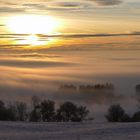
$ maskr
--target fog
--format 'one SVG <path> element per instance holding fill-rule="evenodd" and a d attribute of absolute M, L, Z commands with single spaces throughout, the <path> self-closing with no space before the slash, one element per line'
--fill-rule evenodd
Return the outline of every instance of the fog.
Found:
<path fill-rule="evenodd" d="M 73 43 L 69 39 L 64 40 L 63 44 L 56 45 L 49 48 L 42 47 L 37 49 L 29 49 L 14 47 L 1 47 L 0 58 L 0 98 L 7 101 L 16 100 L 21 100 L 27 102 L 30 100 L 31 96 L 36 95 L 42 98 L 46 98 L 54 100 L 59 103 L 69 100 L 78 103 L 83 104 L 88 106 L 94 115 L 101 116 L 100 114 L 104 114 L 106 108 L 111 104 L 117 103 L 121 103 L 130 113 L 136 108 L 137 101 L 136 96 L 135 86 L 140 83 L 140 49 L 139 36 L 135 37 L 116 37 L 114 42 L 114 38 L 110 37 L 96 38 L 87 38 L 84 44 L 84 40 L 77 44 L 76 42 L 79 42 L 79 38 L 75 39 Z M 91 94 L 86 93 L 74 92 L 62 92 L 59 87 L 63 85 L 68 85 L 72 84 L 78 87 L 80 85 L 86 85 L 103 84 L 108 83 L 112 83 L 115 87 L 114 91 L 110 94 L 108 94 L 101 92 L 99 97 L 96 92 Z"/>

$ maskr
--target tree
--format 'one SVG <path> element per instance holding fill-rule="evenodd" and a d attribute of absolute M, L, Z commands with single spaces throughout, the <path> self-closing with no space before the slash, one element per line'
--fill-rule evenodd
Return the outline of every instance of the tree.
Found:
<path fill-rule="evenodd" d="M 20 121 L 25 121 L 27 117 L 27 107 L 25 103 L 21 102 L 16 102 L 8 104 L 7 109 L 9 113 L 9 116 L 11 114 L 12 116 L 12 113 L 15 118 L 15 120 Z"/>
<path fill-rule="evenodd" d="M 37 122 L 41 121 L 41 117 L 40 106 L 36 106 L 31 112 L 29 117 L 29 121 L 33 122 Z"/>
<path fill-rule="evenodd" d="M 55 111 L 55 102 L 50 100 L 46 100 L 42 101 L 40 106 L 41 110 L 42 119 L 44 122 L 47 121 L 49 122 L 54 121 Z"/>
<path fill-rule="evenodd" d="M 5 102 L 0 101 L 0 120 L 5 121 L 16 121 L 16 111 L 14 106 L 10 105 L 6 107 L 4 103 Z"/>
<path fill-rule="evenodd" d="M 79 107 L 75 104 L 74 104 L 71 102 L 66 102 L 64 103 L 63 103 L 57 111 L 57 121 L 66 121 L 64 122 L 71 121 L 81 121 L 87 116 L 89 112 L 86 108 L 86 107 L 81 106 Z"/>
<path fill-rule="evenodd" d="M 13 121 L 17 121 L 17 112 L 16 108 L 14 104 L 8 104 L 6 110 L 7 114 L 6 112 L 6 116 L 7 120 Z"/>
<path fill-rule="evenodd" d="M 76 116 L 75 120 L 73 121 L 83 121 L 86 117 L 88 115 L 89 111 L 85 106 L 79 106 L 81 107 L 77 107 Z"/>
<path fill-rule="evenodd" d="M 7 118 L 6 114 L 7 114 L 4 102 L 2 101 L 0 101 L 0 120 L 7 120 Z"/>
<path fill-rule="evenodd" d="M 129 116 L 125 113 L 124 109 L 118 104 L 117 105 L 113 105 L 109 107 L 107 115 L 105 115 L 106 119 L 110 122 L 124 122 L 129 120 Z"/>
<path fill-rule="evenodd" d="M 32 96 L 31 101 L 32 107 L 34 108 L 40 105 L 41 99 L 37 96 Z"/>
<path fill-rule="evenodd" d="M 41 99 L 37 96 L 32 96 L 31 100 L 32 110 L 30 114 L 29 115 L 29 121 L 36 122 L 41 121 L 41 113 L 40 109 L 41 111 L 40 106 Z"/>
<path fill-rule="evenodd" d="M 62 104 L 58 110 L 57 113 L 59 117 L 57 117 L 61 120 L 59 121 L 71 121 L 76 115 L 77 106 L 74 104 L 70 102 L 66 102 Z"/>
<path fill-rule="evenodd" d="M 5 106 L 4 102 L 0 100 L 0 109 L 5 107 Z"/>
<path fill-rule="evenodd" d="M 25 103 L 21 102 L 16 102 L 15 106 L 16 104 L 17 116 L 17 120 L 21 121 L 25 121 L 27 116 L 27 107 Z"/>
<path fill-rule="evenodd" d="M 132 118 L 132 121 L 136 122 L 140 122 L 140 111 L 139 111 L 135 113 Z"/>
<path fill-rule="evenodd" d="M 139 84 L 137 85 L 136 86 L 136 92 L 140 93 L 140 84 Z"/>

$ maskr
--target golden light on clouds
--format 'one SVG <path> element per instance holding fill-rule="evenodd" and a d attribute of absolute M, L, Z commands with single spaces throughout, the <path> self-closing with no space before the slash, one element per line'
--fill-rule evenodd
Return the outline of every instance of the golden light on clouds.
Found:
<path fill-rule="evenodd" d="M 18 41 L 19 44 L 25 44 L 34 45 L 32 46 L 37 45 L 43 45 L 46 43 L 42 41 L 40 41 L 38 36 L 33 34 L 34 35 L 31 35 L 25 36 L 23 40 Z"/>
<path fill-rule="evenodd" d="M 60 25 L 60 23 L 57 19 L 50 16 L 31 15 L 22 15 L 20 16 L 16 16 L 9 18 L 6 24 L 6 25 L 11 32 L 18 34 L 55 34 L 57 33 L 57 29 Z"/>

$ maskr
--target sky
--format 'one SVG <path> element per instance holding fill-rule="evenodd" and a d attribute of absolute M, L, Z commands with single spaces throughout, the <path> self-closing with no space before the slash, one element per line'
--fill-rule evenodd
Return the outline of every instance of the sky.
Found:
<path fill-rule="evenodd" d="M 18 15 L 35 15 L 50 16 L 59 21 L 59 27 L 57 27 L 56 32 L 69 34 L 67 33 L 105 33 L 122 33 L 139 32 L 140 30 L 139 21 L 140 23 L 140 1 L 138 0 L 75 0 L 21 0 L 20 1 L 14 0 L 1 0 L 0 3 L 0 26 L 1 32 L 11 32 L 7 28 L 7 23 L 10 17 L 12 17 Z"/>
<path fill-rule="evenodd" d="M 0 78 L 0 98 L 6 100 L 17 100 L 28 101 L 32 95 L 38 95 L 44 97 L 61 101 L 68 100 L 86 104 L 92 108 L 94 105 L 97 112 L 105 110 L 103 106 L 119 101 L 127 107 L 127 109 L 133 110 L 136 106 L 135 95 L 135 85 L 140 83 L 140 40 L 140 25 L 140 1 L 138 0 L 18 0 L 0 0 Z M 83 94 L 63 94 L 58 92 L 59 87 L 64 84 L 73 84 L 77 85 L 82 84 L 105 83 L 107 82 L 113 83 L 116 87 L 116 92 L 110 95 L 106 94 L 101 94 L 101 99 L 99 96 Z"/>

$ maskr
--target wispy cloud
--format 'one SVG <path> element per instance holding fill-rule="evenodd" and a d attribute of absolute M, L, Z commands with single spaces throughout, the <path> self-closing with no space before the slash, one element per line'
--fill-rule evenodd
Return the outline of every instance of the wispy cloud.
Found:
<path fill-rule="evenodd" d="M 87 10 L 93 7 L 93 6 L 97 6 L 94 4 L 97 4 L 101 6 L 110 6 L 117 5 L 122 3 L 122 0 L 84 0 L 70 1 L 62 0 L 64 1 L 58 0 L 46 0 L 48 1 L 42 0 L 36 0 L 32 1 L 32 0 L 17 1 L 13 1 L 9 0 L 10 1 L 6 2 L 3 0 L 1 0 L 0 3 L 1 3 L 0 12 L 24 12 L 32 10 L 39 11 L 56 10 L 74 10 L 83 9 Z"/>
<path fill-rule="evenodd" d="M 113 34 L 106 33 L 102 34 L 93 34 L 85 33 L 77 34 L 79 33 L 73 34 L 64 34 L 54 35 L 56 34 L 52 35 L 48 35 L 40 34 L 36 34 L 42 39 L 55 38 L 59 37 L 66 38 L 75 38 L 90 37 L 104 37 L 119 36 L 129 36 L 136 35 L 140 35 L 140 32 L 138 31 L 133 32 L 127 33 Z M 19 38 L 21 39 L 31 34 L 0 34 L 0 38 Z"/>
<path fill-rule="evenodd" d="M 8 7 L 4 6 L 5 7 L 0 6 L 0 12 L 3 13 L 4 12 L 5 13 L 18 12 L 25 12 L 25 9 L 23 8 L 12 7 Z"/>
<path fill-rule="evenodd" d="M 101 6 L 111 6 L 120 4 L 124 1 L 120 0 L 89 0 L 92 1 L 96 3 Z"/>
<path fill-rule="evenodd" d="M 18 67 L 22 68 L 20 67 L 34 68 L 49 67 L 56 67 L 60 66 L 59 67 L 63 66 L 67 66 L 71 64 L 72 66 L 72 63 L 58 62 L 57 61 L 55 62 L 48 61 L 36 60 L 11 60 L 3 59 L 1 60 L 0 61 L 0 66 L 7 66 Z"/>

